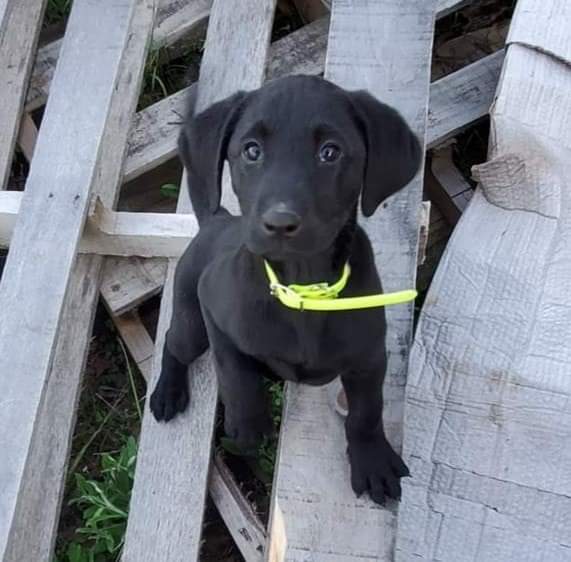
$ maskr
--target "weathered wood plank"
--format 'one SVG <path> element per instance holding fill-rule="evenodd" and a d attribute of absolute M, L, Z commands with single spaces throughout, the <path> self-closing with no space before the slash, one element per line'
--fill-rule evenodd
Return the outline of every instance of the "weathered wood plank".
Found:
<path fill-rule="evenodd" d="M 228 468 L 219 456 L 215 455 L 209 482 L 209 492 L 214 503 L 240 551 L 247 562 L 261 561 L 263 557 L 263 550 L 265 543 L 265 529 L 249 503 L 241 492 L 237 483 Z M 149 334 L 143 324 L 137 312 L 132 312 L 119 316 L 113 315 L 113 321 L 145 380 L 150 382 L 152 378 L 152 362 L 154 351 L 154 344 Z"/>
<path fill-rule="evenodd" d="M 159 293 L 162 289 L 166 275 L 167 261 L 163 259 L 151 259 L 141 260 L 137 258 L 111 258 L 106 258 L 101 288 L 101 293 L 108 308 L 114 315 L 122 315 Z"/>
<path fill-rule="evenodd" d="M 172 45 L 204 23 L 208 16 L 212 0 L 157 0 L 157 6 L 156 26 L 153 33 L 153 48 Z M 30 112 L 44 105 L 48 96 L 61 48 L 61 40 L 56 40 L 40 48 L 33 67 L 31 79 L 25 105 L 26 111 Z"/>
<path fill-rule="evenodd" d="M 147 257 L 180 257 L 190 241 L 198 231 L 198 225 L 194 214 L 140 213 L 116 212 L 108 209 L 99 204 L 94 214 L 88 218 L 84 231 L 77 248 L 79 253 L 128 257 L 132 256 Z M 0 197 L 0 247 L 9 247 L 25 193 L 20 192 L 1 192 Z"/>
<path fill-rule="evenodd" d="M 571 308 L 569 304 L 569 280 L 571 276 L 571 169 L 571 16 L 571 5 L 563 0 L 520 0 L 515 9 L 499 91 L 491 112 L 492 133 L 488 163 L 475 169 L 481 184 L 455 230 L 430 289 L 419 322 L 411 355 L 407 394 L 404 449 L 414 477 L 406 481 L 397 534 L 397 561 L 422 560 L 460 561 L 570 560 L 571 544 L 568 521 L 571 510 L 570 448 L 571 430 Z"/>
<path fill-rule="evenodd" d="M 426 175 L 425 190 L 430 198 L 440 209 L 450 224 L 455 225 L 464 211 L 472 197 L 474 190 L 458 169 L 452 159 L 452 146 L 448 145 L 433 151 L 431 155 L 430 169 Z"/>
<path fill-rule="evenodd" d="M 324 561 L 363 559 L 372 560 L 391 560 L 393 554 L 397 507 L 383 509 L 366 497 L 357 498 L 351 489 L 343 423 L 330 404 L 327 388 L 309 388 L 288 384 L 281 430 L 278 463 L 274 485 L 274 501 L 270 524 L 270 541 L 280 541 L 283 546 L 277 549 L 275 560 L 303 560 L 309 551 L 313 559 Z M 365 2 L 334 2 L 329 37 L 325 76 L 342 86 L 351 89 L 366 89 L 386 103 L 398 108 L 420 139 L 424 142 L 429 98 L 430 64 L 435 8 L 435 1 L 419 0 L 407 2 L 380 0 Z M 419 218 L 422 190 L 422 172 L 405 189 L 389 200 L 382 210 L 364 224 L 371 238 L 384 289 L 392 291 L 414 286 L 418 246 Z M 385 424 L 389 439 L 400 450 L 407 355 L 412 333 L 412 305 L 386 308 L 388 330 L 386 343 L 388 355 L 387 377 L 384 384 Z"/>
<path fill-rule="evenodd" d="M 457 133 L 468 123 L 474 122 L 487 114 L 491 104 L 500 73 L 504 55 L 503 51 L 498 51 L 471 64 L 464 68 L 433 83 L 431 87 L 431 105 L 428 117 L 429 126 L 427 140 L 428 147 L 432 147 Z"/>
<path fill-rule="evenodd" d="M 91 331 L 91 321 L 96 304 L 101 258 L 78 258 L 73 271 L 74 252 L 89 202 L 89 187 L 98 192 L 106 204 L 112 205 L 118 188 L 121 165 L 128 128 L 135 108 L 146 48 L 152 27 L 153 5 L 151 0 L 109 2 L 104 12 L 94 0 L 75 0 L 51 98 L 47 106 L 25 194 L 30 199 L 16 229 L 10 254 L 0 289 L 2 306 L 0 375 L 5 402 L 1 411 L 0 438 L 4 454 L 0 472 L 0 520 L 2 561 L 51 560 L 80 378 Z M 62 325 L 56 340 L 59 317 Z"/>
<path fill-rule="evenodd" d="M 472 3 L 473 0 L 437 0 L 437 17 L 444 17 L 462 8 L 467 5 Z"/>
<path fill-rule="evenodd" d="M 26 87 L 30 74 L 35 50 L 41 26 L 46 0 L 32 0 L 25 2 L 18 0 L 5 0 L 0 7 L 0 67 L 2 74 L 2 103 L 0 103 L 0 189 L 4 189 L 8 178 L 18 131 L 22 109 L 25 101 Z"/>
<path fill-rule="evenodd" d="M 17 142 L 25 157 L 30 162 L 31 162 L 33 155 L 38 134 L 38 129 L 30 114 L 25 112 L 22 116 Z"/>
<path fill-rule="evenodd" d="M 503 58 L 503 52 L 499 52 L 482 59 L 434 83 L 431 87 L 431 110 L 429 114 L 430 133 L 427 140 L 431 147 L 457 132 L 468 124 L 484 116 L 488 111 L 498 78 Z M 139 112 L 134 122 L 129 144 L 129 152 L 125 172 L 125 180 L 130 181 L 175 156 L 179 126 L 184 110 L 184 101 L 194 86 L 187 88 L 168 97 Z M 290 74 L 319 74 L 324 71 L 325 51 L 329 21 L 324 18 L 306 26 L 272 44 L 266 78 L 271 79 Z"/>
<path fill-rule="evenodd" d="M 146 405 L 141 434 L 135 481 L 131 504 L 123 557 L 124 562 L 138 562 L 164 560 L 171 562 L 197 560 L 199 555 L 201 530 L 217 395 L 216 377 L 207 354 L 190 367 L 191 403 L 188 412 L 167 424 L 157 424 Z M 201 69 L 197 105 L 198 110 L 241 89 L 254 89 L 262 84 L 275 5 L 274 0 L 243 0 L 229 12 L 226 0 L 216 0 L 213 5 Z M 172 285 L 175 263 L 171 261 L 163 296 L 157 332 L 153 383 L 159 375 L 164 337 L 172 312 Z M 188 212 L 190 205 L 183 188 L 178 207 L 178 212 Z"/>
<path fill-rule="evenodd" d="M 437 18 L 443 17 L 459 9 L 472 2 L 472 0 L 437 0 L 436 8 L 437 10 Z M 332 0 L 319 0 L 330 9 L 331 8 Z"/>
<path fill-rule="evenodd" d="M 265 529 L 254 512 L 249 502 L 244 498 L 236 481 L 228 468 L 219 456 L 215 454 L 210 478 L 209 491 L 211 497 L 246 562 L 261 562 L 264 558 L 264 552 L 266 541 Z"/>

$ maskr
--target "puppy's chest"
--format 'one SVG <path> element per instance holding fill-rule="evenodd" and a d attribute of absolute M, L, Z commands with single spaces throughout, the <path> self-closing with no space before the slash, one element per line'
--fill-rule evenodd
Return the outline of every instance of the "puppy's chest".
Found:
<path fill-rule="evenodd" d="M 312 384 L 322 384 L 329 381 L 340 373 L 356 366 L 363 351 L 363 340 L 351 338 L 351 324 L 345 319 L 319 313 L 293 312 L 275 317 L 270 316 L 267 322 L 260 322 L 247 340 L 245 352 L 263 361 L 273 373 L 284 379 L 305 382 Z"/>

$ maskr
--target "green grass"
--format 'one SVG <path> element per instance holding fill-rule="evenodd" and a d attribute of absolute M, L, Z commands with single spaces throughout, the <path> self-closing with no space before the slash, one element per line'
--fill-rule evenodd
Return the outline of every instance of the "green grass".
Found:
<path fill-rule="evenodd" d="M 75 529 L 74 538 L 66 546 L 54 562 L 106 562 L 120 559 L 126 529 L 130 496 L 134 480 L 137 446 L 135 439 L 131 435 L 117 454 L 103 453 L 100 458 L 100 478 L 88 478 L 79 473 L 75 473 L 75 487 L 69 505 L 74 506 L 80 511 L 81 525 Z"/>
<path fill-rule="evenodd" d="M 136 440 L 140 427 L 142 402 L 145 391 L 144 382 L 131 365 L 123 346 L 111 322 L 107 320 L 97 331 L 97 335 L 92 340 L 78 412 L 62 512 L 58 533 L 55 562 L 111 562 L 119 558 L 125 529 L 130 493 L 132 488 L 136 455 Z"/>
<path fill-rule="evenodd" d="M 44 25 L 54 25 L 65 21 L 69 15 L 71 8 L 72 0 L 48 0 L 44 21 Z"/>
<path fill-rule="evenodd" d="M 184 53 L 171 60 L 168 48 L 152 46 L 146 60 L 143 78 L 142 90 L 139 102 L 138 111 L 150 105 L 173 94 L 187 86 L 198 78 L 198 70 L 203 48 L 203 41 L 198 41 L 192 44 L 188 45 Z"/>

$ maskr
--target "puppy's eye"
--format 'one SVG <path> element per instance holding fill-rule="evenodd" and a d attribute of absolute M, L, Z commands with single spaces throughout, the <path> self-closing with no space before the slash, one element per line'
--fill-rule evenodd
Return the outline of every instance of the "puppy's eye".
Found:
<path fill-rule="evenodd" d="M 263 154 L 261 146 L 257 142 L 253 141 L 249 141 L 243 146 L 242 154 L 245 160 L 249 162 L 259 162 L 262 158 Z"/>
<path fill-rule="evenodd" d="M 338 145 L 328 142 L 321 147 L 319 151 L 319 161 L 326 163 L 330 163 L 338 160 L 341 154 L 341 150 Z"/>

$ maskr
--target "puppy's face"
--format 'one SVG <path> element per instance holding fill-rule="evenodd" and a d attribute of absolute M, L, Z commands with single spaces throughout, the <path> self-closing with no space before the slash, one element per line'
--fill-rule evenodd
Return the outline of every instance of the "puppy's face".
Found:
<path fill-rule="evenodd" d="M 220 200 L 220 174 L 223 161 L 227 159 L 230 165 L 233 188 L 238 198 L 244 218 L 244 242 L 251 252 L 278 260 L 319 253 L 331 247 L 340 231 L 352 215 L 360 197 L 365 215 L 372 214 L 381 201 L 408 183 L 420 165 L 419 143 L 399 115 L 364 92 L 347 92 L 322 79 L 298 76 L 274 81 L 254 92 L 237 94 L 191 119 L 181 135 L 181 154 L 188 170 L 191 192 L 195 187 L 207 192 L 211 212 L 218 207 Z M 204 154 L 210 146 L 211 154 Z"/>

